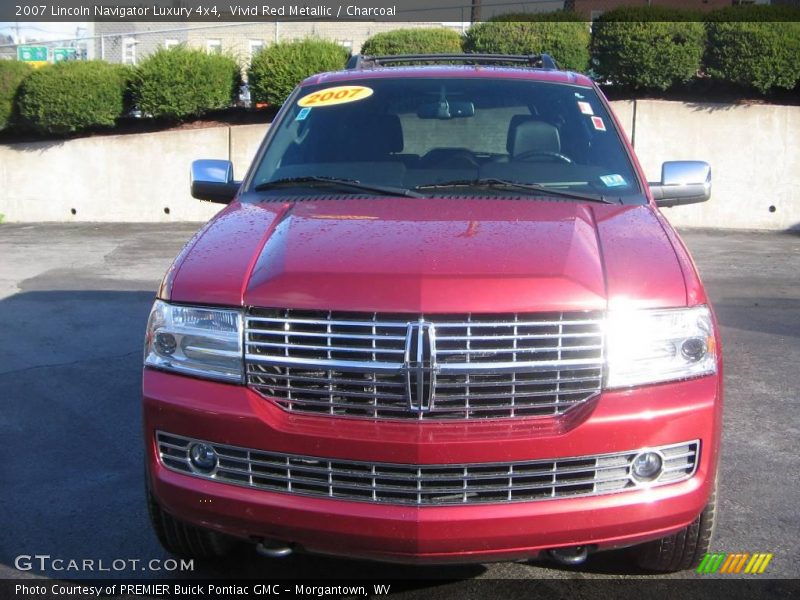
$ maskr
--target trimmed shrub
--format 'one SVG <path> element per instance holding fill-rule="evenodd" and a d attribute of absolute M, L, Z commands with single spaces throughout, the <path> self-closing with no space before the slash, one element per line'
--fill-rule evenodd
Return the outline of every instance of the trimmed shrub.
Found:
<path fill-rule="evenodd" d="M 102 61 L 69 61 L 45 66 L 35 70 L 24 79 L 19 89 L 17 104 L 20 116 L 25 124 L 42 133 L 63 135 L 97 127 L 112 127 L 123 112 L 128 70 Z"/>
<path fill-rule="evenodd" d="M 660 7 L 632 7 L 612 10 L 605 13 L 593 24 L 592 45 L 596 76 L 600 81 L 635 89 L 656 90 L 666 90 L 676 85 L 686 83 L 696 77 L 701 64 L 705 43 L 705 31 L 701 14 L 695 11 L 672 9 Z"/>
<path fill-rule="evenodd" d="M 793 89 L 800 81 L 800 10 L 793 7 L 766 6 L 731 7 L 713 11 L 708 15 L 706 25 L 709 44 L 705 56 L 708 75 L 739 85 L 754 88 L 764 94 L 776 88 Z"/>
<path fill-rule="evenodd" d="M 136 68 L 132 84 L 132 96 L 139 109 L 144 113 L 159 118 L 178 120 L 202 115 L 210 111 L 230 107 L 233 103 L 241 83 L 240 69 L 236 61 L 230 56 L 218 54 L 208 54 L 201 50 L 177 46 L 169 49 L 160 49 L 148 57 Z"/>
<path fill-rule="evenodd" d="M 466 33 L 464 40 L 465 51 L 479 53 L 522 54 L 546 53 L 553 56 L 560 68 L 577 71 L 586 71 L 589 59 L 589 45 L 590 37 L 588 24 L 582 16 L 570 11 L 558 11 L 549 13 L 528 13 L 501 15 L 486 22 L 476 23 Z"/>
<path fill-rule="evenodd" d="M 547 12 L 527 12 L 498 14 L 489 18 L 487 22 L 581 22 L 586 23 L 587 19 L 579 13 L 569 10 L 564 9 Z"/>
<path fill-rule="evenodd" d="M 252 100 L 257 103 L 264 102 L 277 107 L 282 104 L 297 84 L 306 78 L 317 73 L 342 69 L 345 65 L 349 55 L 348 51 L 336 43 L 315 38 L 307 38 L 300 41 L 280 43 L 269 46 L 253 57 L 248 74 L 248 79 Z"/>
<path fill-rule="evenodd" d="M 374 56 L 387 55 L 445 53 L 462 53 L 462 36 L 454 30 L 442 28 L 408 28 L 379 33 L 369 38 L 362 46 L 361 54 Z"/>
<path fill-rule="evenodd" d="M 31 73 L 32 69 L 27 63 L 15 60 L 0 60 L 0 130 L 5 128 L 11 124 L 17 92 L 23 80 Z"/>

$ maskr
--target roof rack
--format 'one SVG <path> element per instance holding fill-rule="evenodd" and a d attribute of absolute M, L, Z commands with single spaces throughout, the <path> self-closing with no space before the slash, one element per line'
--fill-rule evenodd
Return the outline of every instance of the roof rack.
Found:
<path fill-rule="evenodd" d="M 414 54 L 383 56 L 367 56 L 358 54 L 351 57 L 346 68 L 352 70 L 389 65 L 393 63 L 423 63 L 460 61 L 477 64 L 488 64 L 521 63 L 530 68 L 536 68 L 548 70 L 558 70 L 557 62 L 548 54 L 516 55 L 459 53 L 461 54 Z"/>

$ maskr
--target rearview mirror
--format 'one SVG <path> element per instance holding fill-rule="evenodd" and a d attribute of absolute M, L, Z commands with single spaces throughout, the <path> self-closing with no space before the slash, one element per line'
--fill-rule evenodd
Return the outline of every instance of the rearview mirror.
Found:
<path fill-rule="evenodd" d="M 231 162 L 226 160 L 197 160 L 192 162 L 190 174 L 190 191 L 192 196 L 197 199 L 224 204 L 230 203 L 237 193 L 241 182 L 233 181 L 233 166 Z"/>
<path fill-rule="evenodd" d="M 422 104 L 419 108 L 417 114 L 418 118 L 423 119 L 440 119 L 445 120 L 455 118 L 473 117 L 475 113 L 475 108 L 473 103 L 468 101 L 449 101 L 445 99 L 440 101 Z"/>
<path fill-rule="evenodd" d="M 657 183 L 650 183 L 649 187 L 658 207 L 666 207 L 704 202 L 709 200 L 711 192 L 711 170 L 708 163 L 701 161 L 672 161 L 663 163 L 662 168 L 661 181 Z"/>

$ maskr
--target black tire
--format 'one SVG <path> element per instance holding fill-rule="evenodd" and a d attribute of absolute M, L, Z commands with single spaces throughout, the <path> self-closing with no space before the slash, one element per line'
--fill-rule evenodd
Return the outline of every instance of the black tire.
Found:
<path fill-rule="evenodd" d="M 634 548 L 637 563 L 641 568 L 651 571 L 667 573 L 696 568 L 707 552 L 709 552 L 715 525 L 717 486 L 715 481 L 714 489 L 708 504 L 700 515 L 686 528 L 670 536 L 641 545 Z"/>
<path fill-rule="evenodd" d="M 148 512 L 152 527 L 162 547 L 168 552 L 179 557 L 194 559 L 220 558 L 228 555 L 238 546 L 238 541 L 233 538 L 183 522 L 164 511 L 154 498 L 148 487 L 146 488 Z"/>

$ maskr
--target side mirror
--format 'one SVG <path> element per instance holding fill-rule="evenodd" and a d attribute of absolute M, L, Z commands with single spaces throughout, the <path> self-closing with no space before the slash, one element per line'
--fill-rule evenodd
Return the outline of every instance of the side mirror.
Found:
<path fill-rule="evenodd" d="M 664 207 L 704 202 L 710 199 L 711 191 L 711 170 L 708 163 L 701 161 L 672 161 L 663 163 L 662 168 L 661 181 L 657 183 L 649 183 L 650 189 L 657 206 Z"/>
<path fill-rule="evenodd" d="M 190 174 L 190 187 L 191 195 L 197 199 L 224 204 L 230 203 L 237 193 L 241 182 L 233 181 L 233 166 L 230 161 L 222 160 L 197 160 L 192 162 Z"/>

